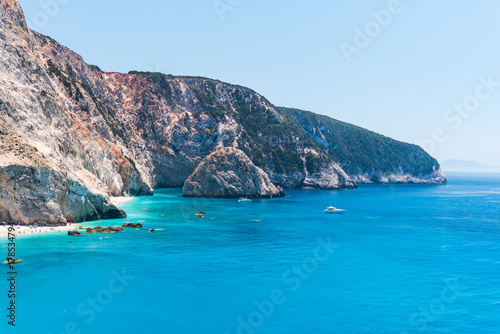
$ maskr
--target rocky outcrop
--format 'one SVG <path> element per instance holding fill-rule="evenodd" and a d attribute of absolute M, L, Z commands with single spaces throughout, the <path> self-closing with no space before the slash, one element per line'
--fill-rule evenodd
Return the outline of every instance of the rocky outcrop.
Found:
<path fill-rule="evenodd" d="M 108 196 L 149 195 L 158 187 L 181 187 L 205 157 L 225 147 L 234 147 L 244 152 L 255 165 L 266 173 L 273 184 L 286 188 L 347 189 L 356 187 L 356 181 L 445 183 L 438 162 L 419 148 L 384 137 L 375 140 L 363 130 L 344 123 L 340 125 L 324 116 L 305 117 L 302 113 L 291 114 L 275 106 L 264 97 L 251 89 L 206 78 L 184 77 L 142 72 L 108 73 L 86 63 L 81 56 L 48 37 L 29 30 L 18 0 L 0 0 L 0 140 L 0 168 L 8 172 L 3 176 L 4 198 L 0 197 L 0 216 L 5 221 L 60 223 L 119 217 L 125 215 L 108 201 Z M 40 175 L 51 175 L 50 180 L 37 183 L 17 182 L 16 178 L 31 179 L 33 170 Z"/>
<path fill-rule="evenodd" d="M 183 189 L 183 196 L 188 197 L 236 198 L 241 197 L 258 198 L 283 197 L 284 193 L 281 187 L 276 187 L 270 180 L 267 174 L 261 169 L 255 166 L 247 155 L 240 150 L 233 148 L 224 148 L 213 153 L 204 159 L 185 183 Z"/>
<path fill-rule="evenodd" d="M 364 174 L 358 174 L 350 175 L 350 179 L 359 184 L 447 184 L 447 180 L 441 169 L 436 168 L 430 173 L 414 175 L 404 171 L 400 167 L 399 170 L 395 167 L 394 171 L 387 173 L 383 173 L 378 170 L 373 170 Z"/>
<path fill-rule="evenodd" d="M 124 228 L 142 228 L 143 226 L 142 224 L 138 223 L 125 223 L 121 226 Z"/>
<path fill-rule="evenodd" d="M 120 227 L 112 227 L 110 226 L 106 228 L 103 228 L 99 226 L 98 226 L 91 229 L 87 229 L 87 232 L 85 233 L 92 234 L 95 232 L 103 234 L 110 234 L 124 231 L 124 229 Z"/>
<path fill-rule="evenodd" d="M 8 167 L 0 167 L 0 221 L 7 222 L 21 222 L 25 224 L 31 224 L 41 222 L 52 224 L 64 223 L 68 221 L 76 222 L 100 219 L 127 217 L 124 212 L 108 202 L 107 197 L 91 192 L 76 181 L 68 180 L 65 175 L 46 167 L 6 166 Z"/>

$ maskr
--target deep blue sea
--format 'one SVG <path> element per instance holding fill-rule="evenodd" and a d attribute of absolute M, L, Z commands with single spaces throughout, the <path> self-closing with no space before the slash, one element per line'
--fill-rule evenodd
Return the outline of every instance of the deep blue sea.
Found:
<path fill-rule="evenodd" d="M 129 215 L 127 219 L 83 224 L 87 226 L 121 225 L 125 222 L 142 222 L 145 228 L 112 235 L 87 235 L 77 238 L 61 234 L 18 237 L 17 256 L 25 261 L 17 267 L 17 316 L 15 330 L 7 326 L 7 268 L 2 268 L 0 290 L 0 333 L 100 334 L 105 333 L 232 334 L 407 333 L 500 333 L 500 174 L 448 174 L 449 186 L 368 185 L 349 191 L 288 190 L 288 198 L 239 203 L 235 200 L 189 199 L 177 197 L 181 189 L 158 190 L 154 197 L 140 198 L 122 205 Z M 344 215 L 329 215 L 322 212 L 329 204 L 347 210 Z M 1 254 L 6 253 L 6 240 L 1 240 Z M 199 211 L 205 211 L 205 219 L 194 216 Z M 148 232 L 149 228 L 163 229 L 153 234 Z"/>

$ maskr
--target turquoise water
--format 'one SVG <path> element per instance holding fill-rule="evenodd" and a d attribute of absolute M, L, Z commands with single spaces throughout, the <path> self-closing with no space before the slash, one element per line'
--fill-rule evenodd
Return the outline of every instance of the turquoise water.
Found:
<path fill-rule="evenodd" d="M 448 186 L 364 186 L 354 191 L 288 191 L 288 198 L 239 203 L 233 200 L 179 199 L 180 189 L 159 190 L 152 198 L 140 198 L 121 206 L 130 214 L 126 220 L 91 223 L 85 226 L 104 226 L 143 221 L 145 228 L 165 229 L 154 234 L 134 229 L 115 235 L 85 235 L 79 238 L 57 235 L 30 236 L 18 239 L 17 252 L 25 262 L 17 267 L 17 324 L 15 331 L 7 326 L 7 268 L 3 268 L 0 289 L 3 312 L 0 325 L 1 333 L 208 333 L 264 333 L 500 333 L 500 175 L 451 174 Z M 327 215 L 321 211 L 330 204 L 347 210 L 346 215 Z M 201 220 L 193 214 L 203 210 L 207 215 Z M 0 246 L 3 255 L 6 251 L 5 239 Z"/>

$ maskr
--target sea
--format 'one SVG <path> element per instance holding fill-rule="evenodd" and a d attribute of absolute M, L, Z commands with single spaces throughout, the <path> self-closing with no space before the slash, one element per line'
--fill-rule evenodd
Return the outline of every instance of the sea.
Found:
<path fill-rule="evenodd" d="M 151 197 L 142 197 L 120 205 L 129 214 L 127 219 L 84 223 L 83 226 L 114 226 L 126 223 L 142 223 L 144 227 L 115 234 L 84 234 L 77 238 L 60 233 L 16 237 L 16 255 L 25 261 L 15 266 L 14 275 L 6 265 L 2 268 L 0 282 L 0 333 L 69 334 L 128 334 L 157 333 L 180 334 L 351 334 L 414 333 L 499 334 L 500 328 L 500 174 L 449 174 L 447 185 L 364 185 L 349 191 L 288 190 L 286 198 L 254 200 L 248 203 L 230 199 L 196 199 L 179 197 L 182 189 L 160 189 Z M 344 214 L 327 214 L 322 212 L 328 205 L 347 210 Z M 1 240 L 0 254 L 7 254 L 7 241 Z M 15 302 L 15 321 L 12 325 L 12 301 Z M 12 288 L 16 298 L 8 298 Z"/>

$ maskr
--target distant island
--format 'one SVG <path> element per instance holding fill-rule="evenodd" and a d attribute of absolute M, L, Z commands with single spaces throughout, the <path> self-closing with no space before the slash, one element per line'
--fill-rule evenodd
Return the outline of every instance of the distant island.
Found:
<path fill-rule="evenodd" d="M 237 196 L 272 196 L 290 188 L 327 189 L 352 189 L 363 183 L 390 183 L 445 184 L 446 180 L 438 162 L 420 147 L 395 140 L 359 127 L 307 111 L 275 106 L 263 96 L 248 88 L 202 77 L 186 77 L 147 72 L 111 73 L 86 63 L 81 56 L 50 38 L 29 29 L 18 0 L 8 0 L 0 3 L 0 33 L 3 44 L 0 53 L 0 221 L 30 223 L 43 222 L 52 224 L 125 217 L 125 213 L 110 202 L 109 196 L 152 196 L 154 189 L 172 187 L 182 188 L 190 176 L 196 171 L 185 189 L 190 196 L 201 195 L 209 197 L 230 194 Z M 225 148 L 238 149 L 238 161 L 251 161 L 251 169 L 258 172 L 238 175 L 239 189 L 249 189 L 252 193 L 224 191 L 216 194 L 207 193 L 209 187 L 198 184 L 205 174 L 215 180 L 219 175 L 199 169 L 215 166 L 208 163 L 200 164 L 206 157 Z M 242 183 L 241 175 L 255 175 L 259 174 L 250 187 Z M 217 182 L 231 188 L 233 184 Z"/>
<path fill-rule="evenodd" d="M 452 160 L 447 160 L 442 162 L 441 165 L 442 169 L 446 172 L 465 172 L 486 173 L 500 173 L 500 167 L 485 166 L 474 161 L 467 161 L 454 159 Z"/>

